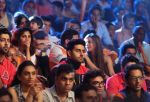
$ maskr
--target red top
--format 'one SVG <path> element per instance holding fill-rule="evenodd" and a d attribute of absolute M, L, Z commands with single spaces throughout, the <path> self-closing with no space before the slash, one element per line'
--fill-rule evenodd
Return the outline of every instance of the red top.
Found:
<path fill-rule="evenodd" d="M 78 75 L 85 74 L 89 69 L 82 65 L 80 65 L 80 66 L 76 71 L 75 69 L 75 74 L 80 74 Z M 61 64 L 67 64 L 67 62 L 66 61 L 62 61 L 62 62 L 59 63 Z"/>
<path fill-rule="evenodd" d="M 4 58 L 3 62 L 1 63 L 0 64 L 0 77 L 4 86 L 9 86 L 14 78 L 14 76 L 16 73 L 16 68 L 14 66 L 8 59 Z"/>
<path fill-rule="evenodd" d="M 124 75 L 123 72 L 121 72 L 119 73 L 114 75 L 108 78 L 106 84 L 106 89 L 109 95 L 116 94 L 120 91 L 124 89 L 125 87 Z M 143 88 L 146 92 L 147 90 L 147 89 L 145 81 L 144 81 L 142 85 Z"/>

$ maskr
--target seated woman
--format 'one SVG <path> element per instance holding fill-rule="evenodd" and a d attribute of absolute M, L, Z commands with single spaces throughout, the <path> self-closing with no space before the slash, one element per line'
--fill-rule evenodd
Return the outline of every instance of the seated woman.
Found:
<path fill-rule="evenodd" d="M 13 98 L 13 102 L 30 102 L 35 101 L 40 102 L 38 101 L 43 102 L 41 101 L 42 99 L 42 95 L 41 91 L 42 91 L 44 87 L 41 83 L 37 76 L 36 66 L 30 61 L 24 61 L 18 68 L 16 75 L 13 82 L 12 83 L 12 87 L 11 87 L 8 89 L 11 94 Z"/>
<path fill-rule="evenodd" d="M 15 35 L 18 29 L 20 28 L 24 28 L 29 26 L 29 21 L 27 16 L 21 12 L 16 12 L 14 15 L 14 20 L 15 26 L 11 31 L 12 35 L 12 39 L 13 41 L 18 39 L 15 38 Z"/>
<path fill-rule="evenodd" d="M 113 64 L 111 58 L 108 56 L 103 54 L 103 50 L 100 38 L 95 34 L 93 33 L 89 33 L 91 34 L 86 35 L 84 39 L 86 43 L 87 54 L 93 63 L 104 72 L 109 76 L 113 76 L 111 75 L 115 74 L 113 67 Z"/>
<path fill-rule="evenodd" d="M 36 63 L 35 48 L 34 49 L 33 37 L 30 29 L 28 28 L 22 28 L 18 29 L 18 30 L 16 34 L 16 37 L 17 41 L 13 43 L 18 49 L 20 52 L 20 53 L 24 59 L 25 60 L 31 60 L 35 65 Z"/>

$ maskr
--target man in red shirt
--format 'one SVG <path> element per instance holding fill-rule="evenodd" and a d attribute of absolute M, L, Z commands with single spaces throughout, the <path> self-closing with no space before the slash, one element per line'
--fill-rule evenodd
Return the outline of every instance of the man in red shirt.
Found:
<path fill-rule="evenodd" d="M 139 60 L 137 58 L 130 54 L 126 54 L 126 55 L 122 57 L 121 64 L 122 68 L 122 72 L 118 73 L 107 79 L 106 85 L 106 89 L 110 97 L 112 97 L 120 91 L 124 89 L 126 85 L 125 80 L 124 71 L 126 67 L 127 66 L 133 64 L 139 63 Z M 147 90 L 145 80 L 142 85 L 143 89 L 146 90 Z"/>
<path fill-rule="evenodd" d="M 0 86 L 6 87 L 10 85 L 13 79 L 16 72 L 16 68 L 14 66 L 6 57 L 6 55 L 10 47 L 10 43 L 11 39 L 10 41 L 11 37 L 11 33 L 5 28 L 0 28 L 0 77 L 1 83 L 2 85 Z"/>
<path fill-rule="evenodd" d="M 76 39 L 69 41 L 69 43 L 67 45 L 67 58 L 60 62 L 63 64 L 67 63 L 72 65 L 75 70 L 75 74 L 76 74 L 75 76 L 76 84 L 79 84 L 82 80 L 84 75 L 88 70 L 84 65 L 83 67 L 82 62 L 84 62 L 85 46 L 85 42 L 81 39 Z"/>

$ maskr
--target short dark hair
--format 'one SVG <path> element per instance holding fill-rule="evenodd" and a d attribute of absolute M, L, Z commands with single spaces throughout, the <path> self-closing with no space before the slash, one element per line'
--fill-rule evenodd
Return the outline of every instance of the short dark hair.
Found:
<path fill-rule="evenodd" d="M 70 51 L 74 48 L 75 45 L 80 45 L 78 44 L 85 46 L 85 41 L 81 39 L 73 39 L 69 41 L 67 45 L 67 51 L 71 50 Z"/>
<path fill-rule="evenodd" d="M 33 3 L 34 4 L 36 3 L 32 0 L 24 0 L 22 5 L 22 9 L 24 9 L 24 7 L 29 3 Z"/>
<path fill-rule="evenodd" d="M 127 80 L 129 78 L 130 74 L 131 71 L 134 70 L 140 70 L 143 76 L 144 76 L 144 73 L 143 66 L 139 64 L 133 64 L 128 66 L 127 66 L 125 70 L 125 79 Z"/>
<path fill-rule="evenodd" d="M 95 90 L 93 91 L 97 92 L 97 90 L 94 86 L 87 84 L 82 84 L 84 83 L 80 84 L 75 88 L 75 98 L 80 99 L 82 99 L 83 96 L 83 92 L 86 92 L 90 90 Z"/>
<path fill-rule="evenodd" d="M 127 63 L 132 62 L 139 63 L 139 60 L 134 56 L 130 54 L 126 54 L 122 57 L 121 62 L 121 66 L 124 68 L 125 67 Z"/>
<path fill-rule="evenodd" d="M 46 39 L 44 38 L 48 36 L 47 35 L 44 31 L 40 30 L 38 31 L 32 36 L 36 39 L 40 39 L 41 40 Z"/>
<path fill-rule="evenodd" d="M 95 10 L 99 10 L 101 14 L 102 9 L 100 5 L 96 4 L 97 5 L 93 5 L 89 10 L 89 15 L 94 13 L 92 12 Z"/>
<path fill-rule="evenodd" d="M 132 35 L 134 36 L 138 35 L 138 33 L 140 29 L 144 30 L 145 33 L 145 28 L 142 26 L 135 26 L 133 30 Z"/>
<path fill-rule="evenodd" d="M 45 21 L 49 21 L 47 22 L 53 23 L 54 17 L 50 15 L 48 16 L 41 16 L 42 20 Z"/>
<path fill-rule="evenodd" d="M 52 4 L 53 5 L 57 7 L 62 11 L 64 7 L 63 3 L 59 1 L 53 1 Z"/>
<path fill-rule="evenodd" d="M 0 88 L 0 97 L 2 97 L 8 95 L 12 101 L 12 96 L 6 88 Z"/>
<path fill-rule="evenodd" d="M 85 84 L 89 84 L 91 80 L 91 79 L 95 78 L 99 76 L 103 78 L 104 82 L 105 80 L 105 76 L 103 72 L 101 71 L 95 70 L 91 70 L 89 71 L 84 75 L 83 82 Z"/>
<path fill-rule="evenodd" d="M 61 37 L 61 45 L 63 46 L 65 42 L 66 39 L 71 40 L 73 37 L 73 35 L 79 35 L 79 33 L 77 31 L 70 28 L 66 29 L 66 30 L 62 32 Z"/>
<path fill-rule="evenodd" d="M 29 24 L 29 22 L 28 17 L 24 14 L 20 12 L 16 12 L 14 15 L 14 21 L 16 25 L 16 26 L 18 29 L 21 24 L 21 21 L 24 17 L 26 19 L 26 23 Z"/>
<path fill-rule="evenodd" d="M 135 15 L 131 13 L 126 13 L 128 14 L 123 15 L 122 20 L 125 24 L 127 20 L 127 19 L 134 18 L 135 20 Z"/>
<path fill-rule="evenodd" d="M 36 70 L 36 66 L 30 61 L 25 61 L 21 63 L 18 68 L 20 69 L 18 69 L 16 74 L 18 74 L 20 76 L 27 65 L 28 66 L 33 66 Z"/>
<path fill-rule="evenodd" d="M 123 45 L 120 49 L 120 57 L 124 56 L 127 52 L 127 49 L 131 48 L 136 50 L 136 47 L 132 44 L 131 43 Z"/>
<path fill-rule="evenodd" d="M 74 72 L 74 69 L 72 65 L 68 64 L 60 64 L 55 68 L 57 68 L 56 71 L 55 75 L 56 77 L 62 74 L 63 73 L 68 73 L 66 74 Z"/>
<path fill-rule="evenodd" d="M 81 24 L 79 20 L 77 19 L 72 19 L 68 22 L 73 23 L 79 25 L 79 26 L 81 30 Z"/>
<path fill-rule="evenodd" d="M 113 11 L 116 17 L 117 17 L 120 11 L 125 11 L 125 8 L 121 6 L 117 7 L 115 7 L 115 9 Z"/>
<path fill-rule="evenodd" d="M 0 35 L 5 34 L 9 35 L 10 39 L 11 39 L 12 34 L 11 33 L 7 28 L 0 28 Z"/>
<path fill-rule="evenodd" d="M 37 16 L 33 16 L 29 18 L 30 22 L 34 22 L 38 24 L 37 25 L 41 26 L 39 28 L 41 29 L 43 26 L 43 22 L 41 18 L 42 17 Z"/>

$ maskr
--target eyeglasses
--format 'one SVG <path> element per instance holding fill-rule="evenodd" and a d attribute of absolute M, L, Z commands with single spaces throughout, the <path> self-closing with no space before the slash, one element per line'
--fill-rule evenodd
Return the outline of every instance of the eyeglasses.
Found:
<path fill-rule="evenodd" d="M 135 81 L 139 80 L 143 80 L 144 78 L 144 76 L 139 76 L 137 77 L 133 76 L 129 76 L 129 79 Z"/>
<path fill-rule="evenodd" d="M 105 84 L 105 82 L 104 81 L 98 82 L 100 81 L 94 81 L 93 80 L 92 85 L 97 86 L 104 86 Z"/>

